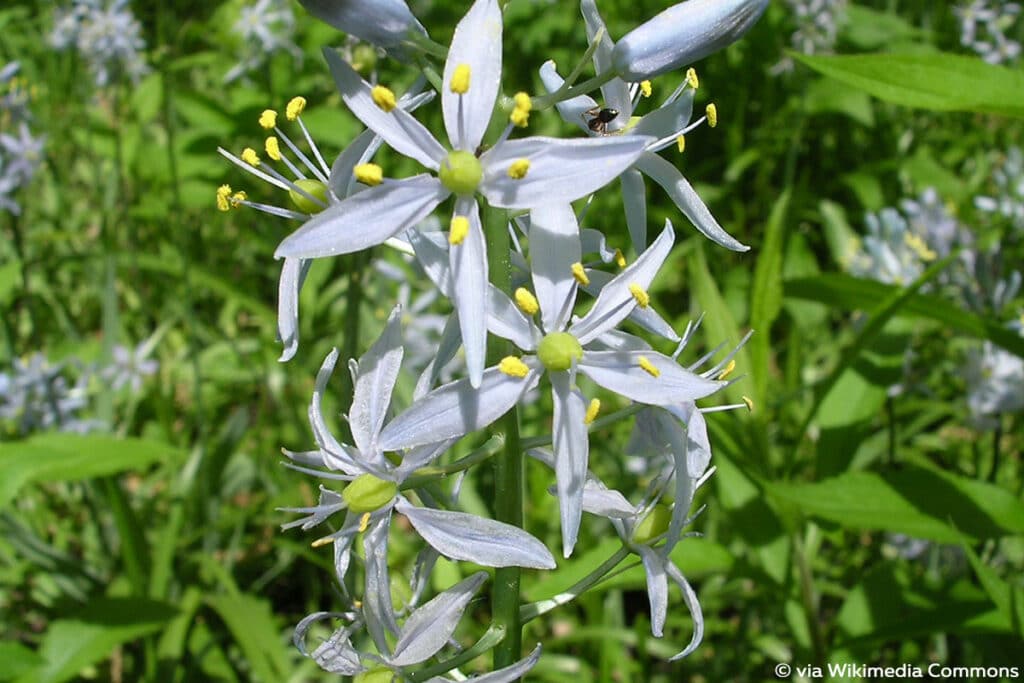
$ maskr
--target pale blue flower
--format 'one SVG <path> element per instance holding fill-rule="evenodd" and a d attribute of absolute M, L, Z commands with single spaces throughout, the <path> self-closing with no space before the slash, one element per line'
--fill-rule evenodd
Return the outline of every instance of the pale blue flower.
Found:
<path fill-rule="evenodd" d="M 992 178 L 997 192 L 992 196 L 978 196 L 974 201 L 976 207 L 984 212 L 1004 217 L 1017 232 L 1024 232 L 1024 154 L 1019 147 L 1011 147 L 995 169 Z"/>
<path fill-rule="evenodd" d="M 127 0 L 73 0 L 70 6 L 55 13 L 54 26 L 50 36 L 51 45 L 60 50 L 72 48 L 79 52 L 89 64 L 98 87 L 105 87 L 123 76 L 136 83 L 148 70 L 142 53 L 145 48 L 141 25 L 132 13 Z"/>
<path fill-rule="evenodd" d="M 1021 55 L 1021 44 L 1006 37 L 1013 29 L 1021 10 L 1020 4 L 1001 0 L 973 0 L 953 8 L 961 23 L 961 32 L 960 41 L 963 46 L 971 49 L 981 56 L 987 63 L 998 64 L 1013 61 Z"/>
<path fill-rule="evenodd" d="M 294 13 L 288 0 L 256 0 L 255 4 L 247 5 L 241 8 L 238 19 L 232 26 L 232 32 L 237 36 L 242 47 L 242 55 L 238 63 L 225 75 L 224 80 L 229 82 L 264 67 L 272 55 L 279 52 L 286 52 L 297 62 L 302 63 L 303 53 L 294 41 L 295 23 Z"/>
<path fill-rule="evenodd" d="M 426 34 L 425 30 L 412 14 L 405 0 L 299 0 L 305 9 L 315 17 L 348 34 L 375 45 L 386 48 L 398 46 L 410 38 L 410 33 Z"/>
<path fill-rule="evenodd" d="M 991 343 L 986 341 L 981 348 L 972 350 L 968 354 L 965 372 L 968 389 L 967 402 L 973 416 L 981 423 L 986 423 L 993 417 L 1003 413 L 1024 412 L 1024 359 Z M 1020 320 L 1015 321 L 1009 326 L 1024 337 L 1024 315 Z"/>

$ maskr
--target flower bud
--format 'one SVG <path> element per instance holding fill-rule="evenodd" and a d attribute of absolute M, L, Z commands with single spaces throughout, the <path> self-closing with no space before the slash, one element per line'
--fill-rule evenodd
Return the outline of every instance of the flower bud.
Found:
<path fill-rule="evenodd" d="M 615 71 L 627 82 L 638 82 L 690 64 L 733 43 L 751 28 L 767 7 L 768 0 L 689 0 L 670 7 L 626 35 L 615 45 L 612 56 Z"/>
<path fill-rule="evenodd" d="M 383 47 L 395 46 L 401 43 L 410 31 L 425 33 L 424 29 L 415 18 L 404 0 L 299 0 L 304 8 L 315 17 L 346 33 L 373 44 Z"/>

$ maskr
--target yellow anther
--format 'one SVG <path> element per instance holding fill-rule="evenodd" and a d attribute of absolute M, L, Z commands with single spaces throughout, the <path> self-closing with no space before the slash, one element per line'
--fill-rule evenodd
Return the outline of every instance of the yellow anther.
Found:
<path fill-rule="evenodd" d="M 247 194 L 243 191 L 239 191 L 230 196 L 230 200 L 232 208 L 237 208 L 241 203 L 247 199 Z"/>
<path fill-rule="evenodd" d="M 531 316 L 537 313 L 539 309 L 539 303 L 533 294 L 525 288 L 521 287 L 515 290 L 514 295 L 516 303 L 519 309 L 525 313 Z"/>
<path fill-rule="evenodd" d="M 500 361 L 498 368 L 500 372 L 509 376 L 520 378 L 525 378 L 529 371 L 529 367 L 518 358 L 514 356 L 507 356 Z"/>
<path fill-rule="evenodd" d="M 751 413 L 754 409 L 754 403 L 752 399 L 746 396 L 741 396 L 742 400 Z"/>
<path fill-rule="evenodd" d="M 638 283 L 631 283 L 627 287 L 640 308 L 645 309 L 650 305 L 650 296 Z"/>
<path fill-rule="evenodd" d="M 386 112 L 390 112 L 397 107 L 397 100 L 393 91 L 384 86 L 376 85 L 371 89 L 371 97 L 374 103 L 381 109 Z"/>
<path fill-rule="evenodd" d="M 514 102 L 515 108 L 524 110 L 529 113 L 532 109 L 532 98 L 525 92 L 517 92 L 513 98 Z"/>
<path fill-rule="evenodd" d="M 929 248 L 923 239 L 919 236 L 908 233 L 903 237 L 905 242 L 922 260 L 928 262 L 937 259 L 937 253 Z"/>
<path fill-rule="evenodd" d="M 590 280 L 585 271 L 583 266 L 580 262 L 572 263 L 571 271 L 574 278 L 580 285 L 585 286 L 589 285 Z"/>
<path fill-rule="evenodd" d="M 334 540 L 333 536 L 327 536 L 314 540 L 311 544 L 311 548 L 317 548 L 326 545 L 333 542 Z"/>
<path fill-rule="evenodd" d="M 679 153 L 683 153 L 685 150 L 685 135 L 679 135 L 676 140 L 677 144 L 677 148 Z"/>
<path fill-rule="evenodd" d="M 296 96 L 289 101 L 286 107 L 286 117 L 289 121 L 293 121 L 300 116 L 306 107 L 307 101 L 303 96 Z"/>
<path fill-rule="evenodd" d="M 362 609 L 363 603 L 361 600 L 353 600 L 352 605 L 353 609 L 358 611 Z"/>
<path fill-rule="evenodd" d="M 230 186 L 225 184 L 220 186 L 217 190 L 216 197 L 217 208 L 221 211 L 229 211 L 231 207 L 229 200 L 232 193 L 232 190 Z"/>
<path fill-rule="evenodd" d="M 599 399 L 594 398 L 589 402 L 584 419 L 584 423 L 588 425 L 592 424 L 597 417 L 600 411 L 601 403 Z"/>
<path fill-rule="evenodd" d="M 523 128 L 528 125 L 529 117 L 529 110 L 523 109 L 516 107 L 510 115 L 510 122 L 517 127 Z"/>
<path fill-rule="evenodd" d="M 275 128 L 278 114 L 275 110 L 267 109 L 262 112 L 259 118 L 259 125 L 263 128 L 268 130 Z"/>
<path fill-rule="evenodd" d="M 358 529 L 359 533 L 365 532 L 368 527 L 371 516 L 371 512 L 366 512 L 360 517 L 360 521 Z"/>
<path fill-rule="evenodd" d="M 709 103 L 706 108 L 706 113 L 708 125 L 712 128 L 716 127 L 718 122 L 716 105 L 713 103 Z"/>
<path fill-rule="evenodd" d="M 626 268 L 626 260 L 621 250 L 617 248 L 615 251 L 614 258 L 616 265 L 620 268 Z"/>
<path fill-rule="evenodd" d="M 242 160 L 252 166 L 257 166 L 261 163 L 258 155 L 254 149 L 246 147 L 243 151 L 241 155 Z"/>
<path fill-rule="evenodd" d="M 265 142 L 265 150 L 268 156 L 275 161 L 281 161 L 281 153 L 278 139 L 274 136 L 269 136 Z"/>
<path fill-rule="evenodd" d="M 645 80 L 640 82 L 640 91 L 643 97 L 650 97 L 652 93 L 652 85 L 650 80 Z"/>
<path fill-rule="evenodd" d="M 726 379 L 735 369 L 736 365 L 735 359 L 731 359 L 726 366 L 718 376 L 717 379 L 722 380 Z"/>
<path fill-rule="evenodd" d="M 509 166 L 508 174 L 512 179 L 519 180 L 525 177 L 530 167 L 530 163 L 528 159 L 523 158 L 515 161 Z"/>
<path fill-rule="evenodd" d="M 471 72 L 469 64 L 459 64 L 455 69 L 452 75 L 450 86 L 451 92 L 461 95 L 467 93 L 470 86 Z"/>
<path fill-rule="evenodd" d="M 640 356 L 638 362 L 641 369 L 642 369 L 650 375 L 656 378 L 660 376 L 660 371 L 646 356 Z"/>
<path fill-rule="evenodd" d="M 687 70 L 686 75 L 686 80 L 693 89 L 697 89 L 699 86 L 699 81 L 697 73 L 695 69 L 691 67 Z"/>
<path fill-rule="evenodd" d="M 450 245 L 461 245 L 465 239 L 469 232 L 470 224 L 468 217 L 455 215 L 452 219 L 450 224 L 449 241 Z"/>
<path fill-rule="evenodd" d="M 354 175 L 357 181 L 366 185 L 375 186 L 381 184 L 383 177 L 382 169 L 379 165 L 371 163 L 357 164 L 353 170 Z"/>

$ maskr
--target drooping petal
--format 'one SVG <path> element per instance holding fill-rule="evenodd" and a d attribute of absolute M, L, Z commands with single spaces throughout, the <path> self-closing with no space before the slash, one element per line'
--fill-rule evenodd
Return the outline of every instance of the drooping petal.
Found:
<path fill-rule="evenodd" d="M 371 95 L 371 86 L 363 80 L 355 70 L 332 48 L 324 48 L 324 54 L 339 91 L 348 108 L 369 128 L 379 135 L 395 150 L 416 160 L 429 169 L 437 171 L 441 160 L 446 156 L 446 151 L 430 132 L 411 115 L 400 107 L 396 107 L 387 112 L 376 104 Z"/>
<path fill-rule="evenodd" d="M 598 33 L 601 32 L 601 38 L 593 55 L 595 72 L 599 74 L 606 72 L 613 68 L 612 55 L 614 44 L 598 11 L 594 0 L 581 0 L 581 10 L 585 23 L 588 42 L 592 43 Z M 619 78 L 615 78 L 600 87 L 605 107 L 616 110 L 620 115 L 608 124 L 608 130 L 613 132 L 622 128 L 632 115 L 633 109 L 629 89 L 625 81 Z"/>
<path fill-rule="evenodd" d="M 530 242 L 531 272 L 534 289 L 540 306 L 544 331 L 549 333 L 563 330 L 571 315 L 575 299 L 576 281 L 573 277 L 571 266 L 581 260 L 581 242 L 576 217 L 570 203 L 540 205 L 531 211 Z"/>
<path fill-rule="evenodd" d="M 560 511 L 564 558 L 570 556 L 577 540 L 582 513 L 583 497 L 588 465 L 589 441 L 585 419 L 587 405 L 582 395 L 572 388 L 575 372 L 551 372 L 549 376 L 552 384 L 553 412 L 553 445 L 555 456 L 556 484 Z"/>
<path fill-rule="evenodd" d="M 700 644 L 703 638 L 704 624 L 701 608 L 696 594 L 686 579 L 675 565 L 670 562 L 665 562 L 665 569 L 669 577 L 680 587 L 685 602 L 689 610 L 694 623 L 694 632 L 690 642 L 684 650 L 670 658 L 669 661 L 676 661 L 692 653 Z"/>
<path fill-rule="evenodd" d="M 631 168 L 624 172 L 620 178 L 624 206 L 628 231 L 635 250 L 638 254 L 647 247 L 647 218 L 646 189 L 642 174 L 638 171 Z"/>
<path fill-rule="evenodd" d="M 598 108 L 597 101 L 586 95 L 580 95 L 573 98 L 556 103 L 556 107 L 563 120 L 572 125 L 576 125 L 589 135 L 593 133 L 589 129 L 586 114 L 590 111 Z M 563 85 L 564 80 L 557 72 L 555 63 L 550 60 L 544 63 L 539 71 L 541 80 L 548 93 L 553 93 Z"/>
<path fill-rule="evenodd" d="M 495 335 L 511 341 L 519 348 L 525 351 L 534 351 L 541 334 L 534 324 L 529 320 L 525 316 L 507 295 L 492 285 L 488 285 L 489 303 L 488 330 Z"/>
<path fill-rule="evenodd" d="M 553 557 L 544 544 L 525 531 L 511 525 L 465 513 L 417 507 L 400 498 L 395 509 L 407 517 L 415 529 L 428 543 L 442 554 L 451 559 L 473 562 L 484 566 L 495 567 L 515 566 L 538 569 L 553 569 L 556 565 Z"/>
<path fill-rule="evenodd" d="M 477 203 L 473 197 L 461 197 L 456 200 L 455 215 L 469 220 L 469 230 L 460 244 L 452 244 L 449 249 L 449 258 L 453 281 L 452 297 L 458 316 L 469 377 L 472 387 L 479 387 L 485 365 L 488 311 L 488 268 L 486 246 Z"/>
<path fill-rule="evenodd" d="M 426 33 L 410 10 L 405 0 L 300 0 L 301 4 L 310 14 L 347 34 L 357 37 L 365 41 L 385 48 L 399 45 L 411 31 Z"/>
<path fill-rule="evenodd" d="M 391 511 L 372 522 L 364 537 L 364 551 L 366 560 L 365 573 L 365 592 L 363 598 L 363 612 L 367 628 L 379 652 L 386 655 L 390 652 L 386 634 L 398 634 L 399 630 L 392 602 L 388 563 L 388 536 L 391 520 Z"/>
<path fill-rule="evenodd" d="M 703 378 L 682 368 L 671 358 L 655 352 L 621 352 L 611 351 L 597 352 L 585 350 L 578 367 L 580 371 L 605 388 L 637 402 L 652 405 L 669 405 L 706 397 L 724 387 L 726 383 Z M 642 367 L 642 363 L 647 364 L 653 369 L 657 376 Z"/>
<path fill-rule="evenodd" d="M 569 140 L 539 137 L 507 141 L 484 153 L 480 159 L 484 169 L 484 179 L 479 189 L 493 207 L 526 209 L 541 205 L 559 202 L 568 203 L 595 191 L 618 176 L 638 159 L 652 139 L 633 135 Z M 525 159 L 530 163 L 525 177 L 515 179 L 509 175 L 510 165 Z"/>
<path fill-rule="evenodd" d="M 612 249 L 607 245 L 607 241 L 603 233 L 598 230 L 585 228 L 580 230 L 580 237 L 582 250 L 583 254 L 587 254 L 596 253 L 604 263 L 608 263 L 615 259 L 616 254 L 614 249 Z"/>
<path fill-rule="evenodd" d="M 413 612 L 403 625 L 389 663 L 395 666 L 406 666 L 422 662 L 434 655 L 445 645 L 454 632 L 467 606 L 489 575 L 482 571 L 475 573 L 437 596 Z"/>
<path fill-rule="evenodd" d="M 510 666 L 485 674 L 464 679 L 464 683 L 513 683 L 523 678 L 536 664 L 541 653 L 541 646 L 539 643 L 529 656 Z M 438 676 L 428 679 L 427 683 L 455 683 L 454 679 Z"/>
<path fill-rule="evenodd" d="M 651 414 L 661 440 L 667 443 L 669 451 L 673 460 L 675 473 L 674 502 L 665 546 L 663 551 L 666 556 L 680 540 L 683 528 L 688 516 L 694 493 L 694 479 L 691 475 L 688 466 L 688 440 L 682 427 L 671 414 L 664 410 L 652 409 Z"/>
<path fill-rule="evenodd" d="M 674 240 L 674 230 L 667 220 L 665 229 L 648 249 L 604 286 L 593 306 L 584 317 L 573 324 L 569 330 L 584 345 L 604 332 L 614 328 L 617 324 L 627 317 L 636 306 L 636 300 L 631 290 L 631 285 L 637 285 L 642 289 L 646 290 L 671 250 Z"/>
<path fill-rule="evenodd" d="M 356 252 L 382 243 L 428 216 L 449 193 L 436 178 L 424 173 L 407 179 L 389 182 L 356 194 L 318 213 L 296 231 L 282 241 L 275 253 L 275 258 L 289 257 L 316 258 Z"/>
<path fill-rule="evenodd" d="M 630 519 L 636 515 L 637 511 L 619 491 L 607 488 L 601 483 L 591 478 L 585 483 L 583 498 L 583 508 L 585 512 L 611 519 Z"/>
<path fill-rule="evenodd" d="M 384 451 L 394 451 L 462 436 L 492 423 L 510 409 L 537 381 L 536 362 L 531 358 L 522 360 L 530 367 L 526 377 L 509 376 L 496 367 L 484 371 L 480 387 L 475 390 L 466 378 L 442 386 L 426 394 L 404 412 L 391 421 L 382 431 L 378 443 Z"/>
<path fill-rule="evenodd" d="M 376 447 L 376 440 L 385 419 L 404 353 L 401 324 L 401 308 L 396 306 L 390 315 L 384 330 L 367 352 L 359 359 L 358 370 L 354 383 L 352 405 L 349 411 L 349 424 L 353 439 L 363 455 L 372 459 L 379 453 Z"/>
<path fill-rule="evenodd" d="M 651 629 L 654 636 L 659 638 L 663 636 L 663 629 L 667 615 L 668 599 L 668 586 L 665 568 L 666 562 L 655 549 L 640 544 L 635 549 L 640 554 L 644 567 L 651 614 Z"/>
<path fill-rule="evenodd" d="M 318 621 L 345 617 L 342 613 L 318 612 L 309 615 L 300 621 L 293 634 L 293 642 L 302 655 L 313 658 L 320 667 L 329 672 L 353 677 L 366 669 L 361 665 L 358 651 L 351 645 L 350 638 L 356 627 L 352 626 L 340 628 L 334 631 L 330 637 L 316 648 L 312 654 L 308 653 L 305 643 L 306 632 Z"/>
<path fill-rule="evenodd" d="M 652 307 L 642 308 L 636 306 L 630 312 L 627 318 L 648 331 L 671 341 L 679 341 L 680 337 L 668 322 Z M 593 296 L 598 296 L 602 290 L 616 276 L 608 272 L 596 270 L 586 270 L 590 283 L 582 288 Z M 596 339 L 605 341 L 606 336 L 616 330 L 608 330 Z M 613 348 L 621 348 L 617 346 Z"/>
<path fill-rule="evenodd" d="M 714 242 L 730 250 L 741 252 L 749 250 L 749 246 L 744 245 L 731 236 L 722 228 L 692 187 L 675 166 L 653 152 L 645 152 L 636 163 L 636 167 L 664 188 L 676 205 L 697 229 Z"/>
<path fill-rule="evenodd" d="M 477 0 L 456 27 L 445 65 L 442 95 L 442 106 L 445 126 L 454 149 L 472 152 L 479 146 L 490 121 L 500 82 L 502 61 L 502 15 L 497 0 Z M 468 90 L 462 95 L 452 92 L 451 84 L 454 72 L 464 65 L 469 68 L 470 81 Z"/>
<path fill-rule="evenodd" d="M 303 283 L 312 261 L 294 258 L 285 258 L 279 283 L 278 324 L 278 335 L 284 347 L 279 362 L 285 362 L 293 358 L 298 349 L 299 337 L 298 317 L 299 295 Z"/>

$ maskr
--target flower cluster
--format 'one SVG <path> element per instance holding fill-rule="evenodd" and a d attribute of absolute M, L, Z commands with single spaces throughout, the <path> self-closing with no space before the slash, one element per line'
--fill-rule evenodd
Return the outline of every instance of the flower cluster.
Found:
<path fill-rule="evenodd" d="M 972 0 L 953 9 L 960 21 L 961 33 L 960 39 L 961 45 L 969 48 L 981 56 L 987 63 L 998 64 L 1013 62 L 1021 55 L 1021 44 L 1007 37 L 1007 33 L 1013 28 L 1019 17 L 1021 10 L 1020 3 L 999 0 Z"/>
<path fill-rule="evenodd" d="M 20 64 L 12 61 L 0 69 L 0 211 L 5 211 L 16 215 L 20 213 L 20 206 L 13 196 L 18 189 L 26 185 L 35 174 L 43 158 L 42 148 L 46 137 L 33 135 L 29 126 L 31 120 L 30 101 L 30 90 L 19 76 Z"/>
<path fill-rule="evenodd" d="M 657 86 L 651 80 L 736 41 L 765 10 L 765 0 L 691 0 L 668 9 L 614 43 L 592 0 L 580 1 L 589 47 L 579 66 L 563 77 L 550 61 L 539 68 L 546 94 L 501 96 L 503 15 L 498 0 L 474 0 L 446 48 L 433 44 L 402 0 L 363 2 L 302 0 L 314 15 L 399 57 L 417 49 L 447 58 L 401 96 L 382 82 L 369 82 L 335 49 L 323 52 L 344 104 L 367 128 L 329 166 L 301 118 L 306 99 L 294 97 L 283 114 L 268 108 L 258 120 L 266 135 L 263 154 L 251 148 L 220 154 L 248 173 L 288 194 L 288 206 L 261 203 L 225 184 L 216 193 L 221 211 L 247 207 L 303 223 L 280 243 L 274 256 L 283 260 L 278 327 L 286 361 L 298 352 L 298 294 L 312 261 L 386 245 L 414 259 L 433 289 L 431 295 L 394 308 L 374 345 L 348 365 L 354 389 L 344 421 L 351 438 L 337 437 L 322 406 L 340 352 L 329 353 L 317 377 L 309 413 L 315 450 L 286 453 L 290 467 L 325 480 L 316 504 L 287 510 L 302 516 L 284 526 L 308 530 L 334 522 L 314 546 L 332 545 L 336 578 L 350 601 L 348 611 L 312 614 L 296 629 L 296 645 L 326 670 L 371 681 L 406 675 L 441 653 L 486 575 L 477 573 L 420 605 L 437 557 L 499 568 L 554 569 L 556 560 L 545 544 L 521 527 L 459 510 L 459 481 L 473 465 L 513 445 L 497 434 L 478 450 L 454 461 L 456 441 L 491 426 L 521 403 L 551 401 L 551 447 L 529 453 L 553 469 L 564 557 L 575 551 L 584 512 L 608 519 L 624 543 L 621 557 L 638 554 L 647 572 L 653 635 L 663 636 L 672 579 L 693 616 L 694 633 L 681 658 L 698 646 L 704 629 L 696 594 L 669 556 L 688 524 L 693 493 L 706 478 L 711 453 L 700 401 L 727 386 L 734 352 L 707 368 L 712 353 L 687 366 L 678 361 L 696 326 L 678 335 L 648 291 L 673 248 L 675 229 L 670 221 L 649 241 L 644 176 L 663 188 L 686 219 L 715 243 L 738 252 L 748 249 L 722 228 L 685 178 L 659 151 L 685 149 L 686 135 L 704 123 L 715 128 L 719 114 L 712 103 L 696 121 L 691 120 L 698 77 L 692 67 L 660 105 L 638 114 Z M 662 467 L 644 500 L 636 505 L 603 484 L 590 469 L 590 431 L 597 426 L 603 400 L 628 406 L 602 418 L 608 424 L 633 417 Z M 399 518 L 424 541 L 407 598 L 394 600 L 388 538 Z M 562 138 L 520 135 L 532 119 L 550 106 L 584 135 Z M 626 220 L 586 216 L 591 196 L 618 179 Z M 418 175 L 396 179 L 374 157 L 383 145 L 424 167 Z M 538 661 L 539 648 L 523 660 L 472 680 L 494 683 L 518 679 Z M 435 136 L 413 112 L 438 98 L 445 132 Z M 309 630 L 325 619 L 343 624 L 311 652 L 305 647 Z M 611 247 L 613 237 L 594 228 L 624 225 L 634 249 Z M 426 306 L 442 296 L 451 302 L 451 316 L 428 316 Z M 411 364 L 419 375 L 412 393 L 395 391 Z M 588 85 L 575 82 L 592 57 L 597 76 Z M 447 375 L 461 345 L 466 376 Z M 350 595 L 356 562 L 362 563 L 359 597 Z M 655 349 L 649 338 L 677 346 L 670 356 Z M 394 279 L 395 266 L 378 261 L 377 271 Z M 502 264 L 501 288 L 492 283 L 494 264 Z M 451 489 L 442 485 L 452 472 L 460 475 Z M 587 94 L 600 87 L 602 104 Z M 283 128 L 301 131 L 297 143 Z M 425 335 L 437 342 L 423 350 Z"/>
<path fill-rule="evenodd" d="M 128 6 L 128 0 L 72 0 L 70 6 L 56 10 L 50 38 L 51 45 L 58 50 L 74 49 L 89 63 L 97 87 L 106 87 L 124 77 L 135 82 L 149 70 L 142 53 L 145 48 L 141 25 Z"/>
<path fill-rule="evenodd" d="M 241 8 L 238 19 L 231 27 L 232 32 L 237 38 L 241 47 L 239 62 L 229 70 L 225 77 L 226 82 L 234 81 L 264 67 L 272 55 L 281 52 L 289 54 L 297 61 L 302 61 L 303 53 L 294 42 L 295 18 L 290 3 L 285 0 L 256 0 L 255 4 L 247 5 Z"/>
<path fill-rule="evenodd" d="M 995 196 L 980 196 L 975 198 L 975 206 L 981 211 L 1005 218 L 1017 232 L 1024 233 L 1024 154 L 1020 148 L 1011 146 L 992 175 L 996 191 Z"/>
<path fill-rule="evenodd" d="M 846 17 L 847 0 L 786 0 L 795 28 L 790 39 L 792 49 L 808 55 L 829 54 L 835 45 L 839 30 Z M 787 56 L 772 68 L 774 73 L 792 70 L 794 65 L 793 60 Z"/>

